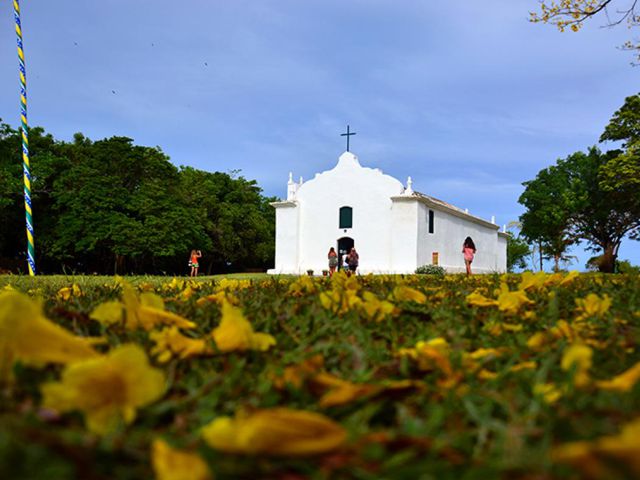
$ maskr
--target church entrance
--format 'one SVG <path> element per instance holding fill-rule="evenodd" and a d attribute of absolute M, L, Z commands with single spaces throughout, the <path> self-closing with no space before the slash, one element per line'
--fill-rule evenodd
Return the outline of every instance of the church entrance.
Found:
<path fill-rule="evenodd" d="M 344 261 L 344 255 L 348 254 L 354 246 L 354 240 L 349 237 L 343 237 L 338 240 L 338 252 L 339 264 L 338 269 L 342 269 Z"/>

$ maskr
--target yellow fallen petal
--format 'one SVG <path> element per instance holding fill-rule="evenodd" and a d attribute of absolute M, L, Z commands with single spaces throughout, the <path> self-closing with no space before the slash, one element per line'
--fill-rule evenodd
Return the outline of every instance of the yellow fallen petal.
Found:
<path fill-rule="evenodd" d="M 157 357 L 161 363 L 165 363 L 175 356 L 181 359 L 185 359 L 197 356 L 211 354 L 215 353 L 209 347 L 204 339 L 195 339 L 187 337 L 181 334 L 178 327 L 174 326 L 158 331 L 154 331 L 150 333 L 151 340 L 155 342 L 155 346 L 151 349 L 151 354 Z"/>
<path fill-rule="evenodd" d="M 241 309 L 224 300 L 222 304 L 222 317 L 220 325 L 213 330 L 211 334 L 219 350 L 224 353 L 234 351 L 256 350 L 263 351 L 267 350 L 277 342 L 271 335 L 263 333 L 256 333 L 249 322 L 244 316 Z"/>
<path fill-rule="evenodd" d="M 417 303 L 424 304 L 427 299 L 426 295 L 422 292 L 407 286 L 399 286 L 394 288 L 393 295 L 396 300 L 399 301 L 415 302 Z"/>
<path fill-rule="evenodd" d="M 201 430 L 205 441 L 212 447 L 219 450 L 232 453 L 262 454 L 284 456 L 299 456 L 326 453 L 336 449 L 343 445 L 346 440 L 346 432 L 344 428 L 332 420 L 318 413 L 284 408 L 273 408 L 275 409 L 259 410 L 247 415 L 238 415 L 234 418 L 222 417 L 215 420 Z"/>
<path fill-rule="evenodd" d="M 496 301 L 488 298 L 476 292 L 467 295 L 466 300 L 468 304 L 475 306 L 485 307 L 498 305 Z"/>
<path fill-rule="evenodd" d="M 156 480 L 212 480 L 213 476 L 206 462 L 197 454 L 175 449 L 162 440 L 156 438 L 152 445 L 152 464 L 156 476 Z"/>
<path fill-rule="evenodd" d="M 533 389 L 533 393 L 542 397 L 546 403 L 551 404 L 557 402 L 560 398 L 562 394 L 558 387 L 551 383 L 544 384 L 536 384 Z"/>
<path fill-rule="evenodd" d="M 323 408 L 346 404 L 369 395 L 379 392 L 382 388 L 376 385 L 360 384 L 354 384 L 349 382 L 343 381 L 342 384 L 331 389 L 320 398 L 319 402 L 319 406 Z"/>
<path fill-rule="evenodd" d="M 596 383 L 597 387 L 601 389 L 622 392 L 627 392 L 631 390 L 640 379 L 640 362 L 639 362 L 621 374 L 607 381 L 600 381 Z"/>
<path fill-rule="evenodd" d="M 167 311 L 148 306 L 141 306 L 138 311 L 138 315 L 141 326 L 147 330 L 150 330 L 158 326 L 164 325 L 169 326 L 175 326 L 184 329 L 191 329 L 196 328 L 196 324 L 177 314 Z"/>
<path fill-rule="evenodd" d="M 271 347 L 276 345 L 276 340 L 272 335 L 258 332 L 253 334 L 251 342 L 251 349 L 259 351 L 267 351 Z"/>
<path fill-rule="evenodd" d="M 108 301 L 98 305 L 90 314 L 90 318 L 93 319 L 106 326 L 110 326 L 114 324 L 120 323 L 123 319 L 124 308 L 123 304 L 117 301 Z"/>
<path fill-rule="evenodd" d="M 152 307 L 159 310 L 164 310 L 165 307 L 163 298 L 156 294 L 151 292 L 144 292 L 140 294 L 140 302 L 142 306 Z"/>
<path fill-rule="evenodd" d="M 119 424 L 133 421 L 137 409 L 150 403 L 161 397 L 165 388 L 164 373 L 150 366 L 145 352 L 137 345 L 129 344 L 118 347 L 105 356 L 73 363 L 65 368 L 60 382 L 52 382 L 41 386 L 44 406 L 61 412 L 79 410 L 84 413 L 87 426 L 90 430 L 98 434 L 105 434 L 115 429 Z"/>
<path fill-rule="evenodd" d="M 97 357 L 98 353 L 94 351 L 91 345 L 97 340 L 77 337 L 60 326 L 50 321 L 45 317 L 39 304 L 27 296 L 16 291 L 4 291 L 0 296 L 0 382 L 11 379 L 11 371 L 13 363 L 17 361 L 32 365 L 41 365 L 47 363 L 68 363 L 80 360 Z"/>

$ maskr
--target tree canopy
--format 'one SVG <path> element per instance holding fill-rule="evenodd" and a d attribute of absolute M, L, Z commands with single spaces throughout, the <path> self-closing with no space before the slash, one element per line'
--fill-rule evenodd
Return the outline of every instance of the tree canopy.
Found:
<path fill-rule="evenodd" d="M 32 162 L 32 189 L 37 257 L 41 272 L 69 271 L 107 273 L 162 273 L 177 273 L 185 270 L 190 249 L 203 250 L 203 271 L 207 273 L 224 269 L 265 268 L 271 264 L 274 250 L 275 214 L 255 181 L 245 179 L 237 173 L 206 172 L 187 167 L 176 167 L 160 149 L 134 145 L 131 138 L 117 137 L 93 141 L 77 133 L 72 142 L 57 141 L 40 128 L 32 128 L 29 133 Z M 24 255 L 24 219 L 22 195 L 19 134 L 8 125 L 0 124 L 0 220 L 6 227 L 0 233 L 0 260 L 6 266 L 16 265 Z"/>

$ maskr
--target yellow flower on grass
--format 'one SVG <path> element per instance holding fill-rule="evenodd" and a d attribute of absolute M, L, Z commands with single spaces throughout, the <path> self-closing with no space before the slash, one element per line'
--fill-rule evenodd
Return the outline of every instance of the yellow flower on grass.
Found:
<path fill-rule="evenodd" d="M 106 434 L 122 423 L 129 424 L 135 419 L 137 409 L 153 402 L 161 397 L 165 388 L 164 374 L 159 370 L 151 367 L 143 350 L 137 345 L 129 344 L 118 347 L 105 356 L 89 360 L 80 361 L 67 366 L 64 371 L 60 382 L 49 383 L 42 386 L 43 402 L 44 407 L 63 412 L 78 410 L 83 411 L 88 429 L 96 434 Z"/>
<path fill-rule="evenodd" d="M 497 299 L 498 309 L 508 314 L 516 314 L 520 309 L 522 307 L 533 303 L 522 290 L 510 291 L 506 283 L 501 283 L 500 292 Z"/>
<path fill-rule="evenodd" d="M 633 366 L 621 374 L 607 381 L 603 381 L 597 382 L 598 388 L 620 392 L 627 392 L 631 390 L 640 379 L 640 361 Z"/>
<path fill-rule="evenodd" d="M 223 291 L 232 293 L 235 291 L 246 289 L 251 287 L 251 280 L 242 280 L 223 278 L 217 283 L 216 288 L 217 291 Z"/>
<path fill-rule="evenodd" d="M 57 297 L 62 300 L 67 301 L 73 296 L 77 297 L 82 296 L 82 291 L 78 285 L 75 283 L 70 287 L 64 287 L 60 289 L 57 293 Z"/>
<path fill-rule="evenodd" d="M 423 292 L 407 286 L 396 286 L 393 291 L 393 296 L 396 301 L 416 302 L 422 304 L 426 303 L 427 297 Z"/>
<path fill-rule="evenodd" d="M 50 321 L 44 316 L 41 305 L 27 296 L 16 291 L 6 291 L 0 294 L 0 382 L 11 379 L 12 365 L 18 361 L 32 365 L 41 365 L 47 363 L 67 363 L 97 357 L 98 353 L 93 350 L 92 345 L 102 340 L 77 337 L 60 326 Z"/>
<path fill-rule="evenodd" d="M 578 314 L 576 320 L 581 320 L 592 317 L 600 317 L 607 313 L 612 303 L 611 298 L 606 294 L 601 297 L 593 293 L 589 293 L 585 298 L 575 300 L 577 306 L 576 310 Z"/>
<path fill-rule="evenodd" d="M 537 369 L 537 363 L 534 361 L 524 361 L 526 362 L 522 362 L 515 364 L 511 367 L 510 367 L 509 371 L 513 372 L 517 372 L 523 370 L 533 370 Z"/>
<path fill-rule="evenodd" d="M 521 280 L 518 289 L 523 291 L 530 290 L 535 290 L 545 286 L 547 279 L 547 274 L 543 271 L 535 273 L 528 271 L 526 271 L 521 274 Z"/>
<path fill-rule="evenodd" d="M 206 462 L 198 454 L 175 449 L 170 446 L 163 440 L 155 439 L 152 445 L 152 463 L 155 474 L 156 480 L 212 480 L 213 476 Z"/>
<path fill-rule="evenodd" d="M 201 297 L 195 302 L 199 306 L 205 305 L 211 302 L 213 302 L 221 305 L 225 300 L 235 305 L 239 305 L 239 301 L 236 296 L 230 293 L 224 291 L 220 291 L 213 294 Z"/>
<path fill-rule="evenodd" d="M 461 374 L 453 370 L 449 357 L 449 344 L 444 338 L 438 337 L 426 342 L 422 341 L 417 342 L 415 348 L 405 348 L 398 351 L 398 356 L 407 356 L 415 360 L 419 369 L 425 371 L 430 371 L 439 370 L 445 378 L 438 383 L 445 388 L 450 388 L 456 385 L 461 378 Z"/>
<path fill-rule="evenodd" d="M 138 295 L 133 287 L 123 280 L 117 279 L 122 288 L 122 301 L 108 301 L 99 305 L 91 312 L 90 317 L 107 326 L 113 325 L 124 320 L 127 329 L 132 330 L 142 328 L 148 331 L 159 326 L 175 326 L 186 329 L 195 328 L 196 324 L 181 316 L 164 309 L 164 300 L 160 296 L 150 292 L 144 292 Z"/>
<path fill-rule="evenodd" d="M 212 331 L 212 336 L 218 349 L 222 352 L 253 350 L 266 351 L 272 346 L 276 344 L 275 338 L 268 334 L 262 333 L 256 333 L 249 322 L 244 316 L 240 308 L 234 306 L 225 300 L 222 305 L 222 319 L 220 325 Z"/>
<path fill-rule="evenodd" d="M 558 401 L 562 394 L 561 390 L 557 386 L 552 383 L 546 383 L 544 384 L 538 384 L 534 385 L 533 392 L 536 395 L 542 397 L 547 404 L 552 404 Z"/>
<path fill-rule="evenodd" d="M 357 296 L 357 290 L 353 289 L 339 290 L 341 289 L 334 289 L 320 293 L 319 298 L 321 303 L 324 308 L 340 315 L 358 307 L 362 304 L 362 300 Z"/>
<path fill-rule="evenodd" d="M 314 293 L 316 290 L 316 285 L 311 276 L 303 275 L 290 284 L 288 290 L 288 294 L 294 296 L 301 296 L 307 293 Z"/>
<path fill-rule="evenodd" d="M 361 399 L 365 397 L 378 392 L 382 390 L 382 387 L 370 384 L 356 384 L 334 377 L 338 382 L 331 385 L 328 391 L 322 395 L 319 401 L 319 406 L 323 408 L 346 404 L 358 399 Z"/>
<path fill-rule="evenodd" d="M 390 302 L 386 300 L 381 300 L 374 294 L 366 290 L 362 295 L 363 299 L 363 303 L 361 304 L 361 308 L 370 320 L 381 321 L 396 312 L 396 307 Z"/>
<path fill-rule="evenodd" d="M 181 334 L 178 327 L 173 327 L 165 328 L 160 331 L 154 331 L 150 333 L 150 338 L 155 342 L 155 346 L 151 350 L 151 354 L 157 357 L 158 361 L 165 363 L 175 357 L 182 359 L 190 358 L 196 356 L 205 355 L 214 353 L 207 343 L 204 339 L 195 339 L 187 337 Z"/>
<path fill-rule="evenodd" d="M 108 301 L 100 304 L 96 307 L 93 310 L 90 314 L 90 318 L 108 327 L 112 325 L 117 324 L 123 321 L 124 307 L 122 303 L 118 301 Z"/>
<path fill-rule="evenodd" d="M 561 360 L 561 368 L 566 371 L 568 371 L 575 368 L 574 382 L 576 386 L 581 387 L 585 386 L 590 382 L 588 372 L 592 365 L 592 358 L 593 352 L 591 348 L 585 345 L 579 344 L 573 344 L 566 349 Z"/>
<path fill-rule="evenodd" d="M 539 351 L 548 343 L 549 339 L 549 335 L 544 332 L 535 332 L 527 341 L 527 347 L 535 351 Z"/>
<path fill-rule="evenodd" d="M 566 285 L 572 282 L 577 278 L 580 276 L 579 272 L 575 270 L 568 272 L 568 274 L 558 283 L 561 285 Z"/>
<path fill-rule="evenodd" d="M 622 427 L 621 434 L 601 437 L 591 442 L 582 441 L 566 443 L 555 448 L 552 453 L 552 458 L 554 462 L 571 464 L 586 473 L 591 478 L 617 478 L 620 470 L 611 471 L 609 466 L 611 461 L 625 464 L 628 468 L 629 473 L 635 474 L 634 478 L 640 474 L 640 426 L 640 417 Z"/>
<path fill-rule="evenodd" d="M 468 357 L 474 360 L 482 359 L 488 357 L 501 357 L 504 353 L 508 352 L 508 348 L 503 347 L 501 348 L 480 348 L 468 353 Z"/>
<path fill-rule="evenodd" d="M 300 456 L 327 453 L 340 447 L 345 443 L 347 435 L 343 427 L 326 416 L 313 412 L 283 408 L 275 408 L 256 411 L 248 414 L 236 414 L 235 418 L 219 417 L 202 429 L 202 437 L 211 447 L 225 452 L 285 456 Z"/>
<path fill-rule="evenodd" d="M 485 307 L 494 306 L 498 304 L 495 300 L 487 298 L 487 297 L 477 292 L 472 292 L 474 293 L 469 294 L 466 298 L 467 303 L 473 306 Z"/>
<path fill-rule="evenodd" d="M 128 329 L 137 329 L 141 327 L 146 330 L 150 330 L 161 325 L 174 325 L 178 327 L 187 329 L 197 327 L 194 323 L 174 313 L 164 310 L 164 300 L 159 296 L 153 293 L 148 292 L 144 292 L 138 297 L 133 287 L 127 285 L 123 285 L 122 299 L 126 312 L 126 325 Z"/>

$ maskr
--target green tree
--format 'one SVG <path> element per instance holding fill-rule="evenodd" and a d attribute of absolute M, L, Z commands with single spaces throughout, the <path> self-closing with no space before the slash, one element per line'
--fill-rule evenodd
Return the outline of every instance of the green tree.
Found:
<path fill-rule="evenodd" d="M 236 172 L 229 174 L 218 172 L 213 173 L 205 172 L 184 166 L 181 171 L 181 180 L 188 204 L 198 209 L 198 218 L 202 223 L 206 233 L 212 242 L 213 256 L 212 267 L 219 271 L 230 267 L 235 270 L 245 268 L 263 268 L 272 264 L 275 247 L 275 212 L 268 202 L 274 199 L 264 198 L 256 182 L 247 180 Z"/>
<path fill-rule="evenodd" d="M 572 232 L 572 224 L 571 220 L 572 208 L 566 186 L 569 179 L 566 171 L 556 166 L 552 166 L 540 171 L 534 180 L 524 182 L 525 189 L 518 201 L 528 210 L 520 216 L 521 227 L 521 234 L 527 241 L 538 245 L 541 250 L 540 254 L 554 260 L 554 270 L 559 270 L 560 262 L 565 258 L 568 247 L 577 241 Z"/>
<path fill-rule="evenodd" d="M 624 150 L 621 154 L 610 159 L 600 170 L 599 175 L 600 187 L 609 194 L 618 196 L 627 201 L 629 210 L 634 214 L 640 217 L 640 93 L 626 98 L 624 104 L 614 115 L 600 138 L 600 142 L 611 141 L 620 141 Z M 631 233 L 631 237 L 637 237 L 637 231 Z"/>
<path fill-rule="evenodd" d="M 600 266 L 601 271 L 613 273 L 615 267 L 615 263 L 620 245 L 624 237 L 637 231 L 640 226 L 640 216 L 638 216 L 637 205 L 629 201 L 625 188 L 617 189 L 603 189 L 600 181 L 601 169 L 619 156 L 622 151 L 616 150 L 603 153 L 596 147 L 592 147 L 588 153 L 578 152 L 559 162 L 559 166 L 569 174 L 567 189 L 572 205 L 571 218 L 573 234 L 576 239 L 588 241 L 591 250 L 601 250 L 603 256 Z"/>
<path fill-rule="evenodd" d="M 55 205 L 58 220 L 53 242 L 54 253 L 62 260 L 72 260 L 77 268 L 99 271 L 111 263 L 114 272 L 131 271 L 146 271 L 164 266 L 168 258 L 187 255 L 190 245 L 197 243 L 204 249 L 210 246 L 202 225 L 190 219 L 197 217 L 182 200 L 179 171 L 158 148 L 134 146 L 130 138 L 118 137 L 92 142 L 80 135 L 76 135 L 75 142 L 61 146 L 69 162 L 68 167 L 56 181 Z"/>
<path fill-rule="evenodd" d="M 507 240 L 507 271 L 512 272 L 516 269 L 525 269 L 527 265 L 526 260 L 531 253 L 531 248 L 525 239 L 520 236 L 509 233 Z"/>

